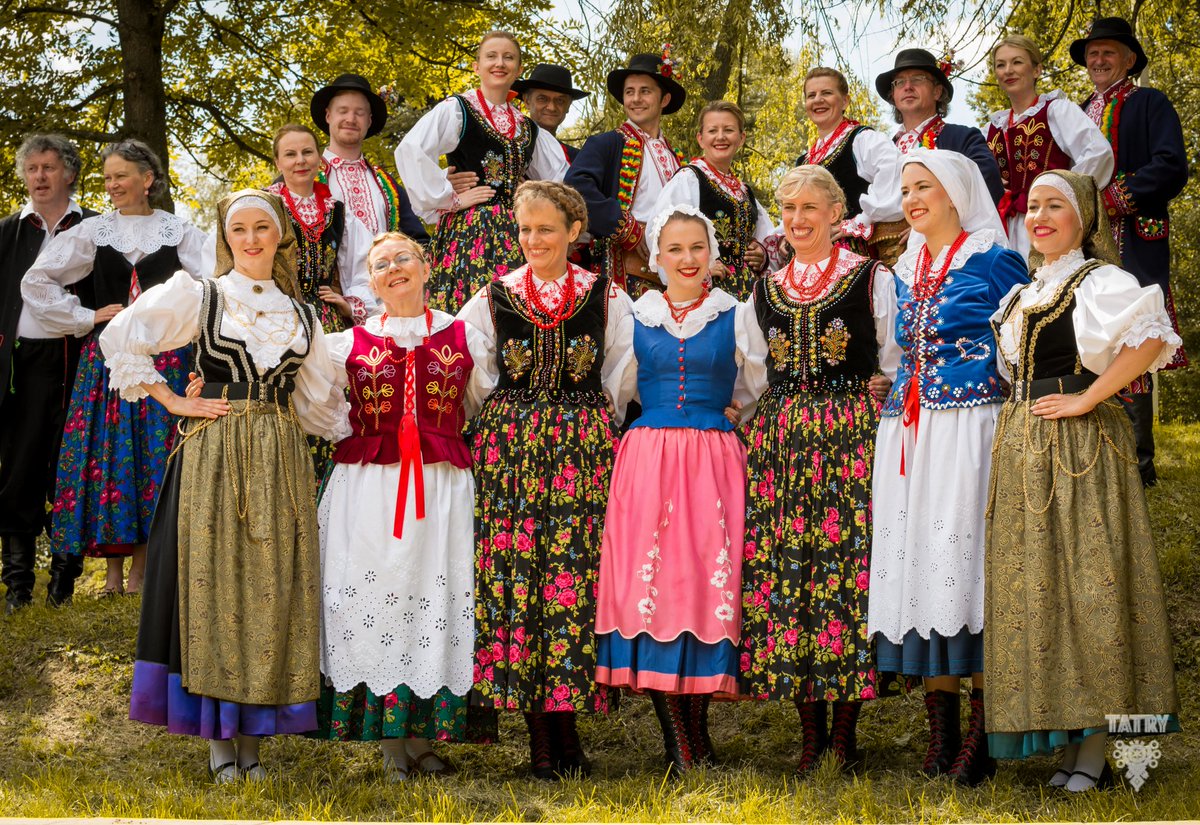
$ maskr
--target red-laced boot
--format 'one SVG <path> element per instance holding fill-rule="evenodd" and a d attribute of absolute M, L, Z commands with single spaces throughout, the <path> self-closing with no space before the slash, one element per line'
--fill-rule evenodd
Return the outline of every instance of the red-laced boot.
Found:
<path fill-rule="evenodd" d="M 674 777 L 679 777 L 692 768 L 695 760 L 687 734 L 687 719 L 683 702 L 686 697 L 655 691 L 649 691 L 655 711 L 663 733 L 665 754 L 670 774 Z"/>
<path fill-rule="evenodd" d="M 557 736 L 558 750 L 556 769 L 559 775 L 566 777 L 585 777 L 590 775 L 591 767 L 584 751 L 576 725 L 577 716 L 576 712 L 554 712 L 552 716 L 552 733 Z"/>
<path fill-rule="evenodd" d="M 844 771 L 852 771 L 861 763 L 857 747 L 856 727 L 862 703 L 857 701 L 851 702 L 838 701 L 833 703 L 830 737 L 830 747 Z"/>
<path fill-rule="evenodd" d="M 808 702 L 797 699 L 796 706 L 801 720 L 802 742 L 801 756 L 797 769 L 797 775 L 802 777 L 813 771 L 818 765 L 828 746 L 828 739 L 825 701 L 816 701 Z"/>
<path fill-rule="evenodd" d="M 707 694 L 694 694 L 684 697 L 688 720 L 688 737 L 695 764 L 716 765 L 717 759 L 711 740 L 708 724 L 708 714 L 711 696 Z"/>
<path fill-rule="evenodd" d="M 960 697 L 958 693 L 938 690 L 927 690 L 925 700 L 930 731 L 930 743 L 921 769 L 924 774 L 931 777 L 945 774 L 951 769 L 962 746 L 959 716 Z"/>
<path fill-rule="evenodd" d="M 996 761 L 989 755 L 985 723 L 984 698 L 982 689 L 976 688 L 971 691 L 970 699 L 971 712 L 966 736 L 949 775 L 958 783 L 967 786 L 975 786 L 996 774 Z"/>
<path fill-rule="evenodd" d="M 550 721 L 546 712 L 527 712 L 524 714 L 529 731 L 530 745 L 531 774 L 536 778 L 543 780 L 552 780 L 556 778 L 553 738 Z"/>

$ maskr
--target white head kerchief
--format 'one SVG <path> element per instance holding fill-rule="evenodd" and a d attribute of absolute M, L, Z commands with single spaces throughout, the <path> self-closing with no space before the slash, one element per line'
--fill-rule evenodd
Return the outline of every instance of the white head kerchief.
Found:
<path fill-rule="evenodd" d="M 1054 189 L 1064 197 L 1075 211 L 1077 218 L 1082 222 L 1080 205 L 1076 193 L 1067 180 L 1057 174 L 1043 173 L 1036 178 L 1030 188 L 1030 193 L 1035 187 L 1046 186 Z"/>
<path fill-rule="evenodd" d="M 673 215 L 680 214 L 691 216 L 702 220 L 706 226 L 710 251 L 709 269 L 713 268 L 720 260 L 719 248 L 713 224 L 699 209 L 687 204 L 675 204 L 664 209 L 653 218 L 648 225 L 646 232 L 646 237 L 649 253 L 648 265 L 650 269 L 656 271 L 664 284 L 667 282 L 665 271 L 657 266 L 658 240 L 663 228 Z"/>
<path fill-rule="evenodd" d="M 250 208 L 258 209 L 264 212 L 271 220 L 282 236 L 282 227 L 275 210 L 266 199 L 258 195 L 248 194 L 233 201 L 227 208 L 225 216 L 225 230 L 228 231 L 233 217 L 237 212 Z"/>
<path fill-rule="evenodd" d="M 978 166 L 966 156 L 954 151 L 917 147 L 904 156 L 902 168 L 916 162 L 928 169 L 946 190 L 957 212 L 963 230 L 970 233 L 991 229 L 996 244 L 1007 246 L 1006 234 L 996 206 L 992 199 Z M 925 237 L 914 230 L 909 237 L 906 255 L 910 252 L 915 256 L 925 243 Z"/>

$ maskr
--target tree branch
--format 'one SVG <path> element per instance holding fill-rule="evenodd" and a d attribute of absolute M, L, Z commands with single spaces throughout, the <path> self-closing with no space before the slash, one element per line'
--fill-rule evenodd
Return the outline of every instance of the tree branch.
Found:
<path fill-rule="evenodd" d="M 201 109 L 209 113 L 223 131 L 227 134 L 234 144 L 244 151 L 267 162 L 272 162 L 273 159 L 246 141 L 236 129 L 234 125 L 223 110 L 213 102 L 188 95 L 167 95 L 169 101 Z"/>
<path fill-rule="evenodd" d="M 74 10 L 69 8 L 46 6 L 28 6 L 14 11 L 14 18 L 18 18 L 38 14 L 51 14 L 83 19 L 87 19 L 116 28 L 118 24 L 115 20 L 100 15 Z"/>

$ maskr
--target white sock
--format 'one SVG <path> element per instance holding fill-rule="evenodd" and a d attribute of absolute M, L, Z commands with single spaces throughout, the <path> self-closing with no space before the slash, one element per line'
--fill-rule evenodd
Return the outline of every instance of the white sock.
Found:
<path fill-rule="evenodd" d="M 214 771 L 221 766 L 236 761 L 236 755 L 235 746 L 233 740 L 210 740 L 210 752 L 209 763 L 210 769 Z"/>
<path fill-rule="evenodd" d="M 381 741 L 381 749 L 385 766 L 393 764 L 402 769 L 407 768 L 409 760 L 405 747 L 405 740 L 396 738 L 386 738 Z"/>
<path fill-rule="evenodd" d="M 1074 767 L 1074 771 L 1082 771 L 1094 777 L 1099 778 L 1105 766 L 1105 756 L 1107 740 L 1107 732 L 1101 731 L 1086 737 L 1080 745 Z M 1066 785 L 1067 790 L 1074 792 L 1089 790 L 1096 784 L 1082 775 L 1073 775 Z"/>
<path fill-rule="evenodd" d="M 423 754 L 433 754 L 430 742 L 427 738 L 411 737 L 404 740 L 405 748 L 410 759 L 414 760 Z M 434 754 L 425 758 L 417 765 L 418 769 L 422 769 L 435 771 L 444 770 L 446 765 Z"/>
<path fill-rule="evenodd" d="M 239 734 L 237 738 L 238 745 L 237 750 L 238 755 L 237 759 L 239 768 L 246 768 L 260 761 L 259 758 L 259 749 L 260 737 L 248 735 Z"/>
<path fill-rule="evenodd" d="M 1068 776 L 1057 781 L 1053 776 L 1050 781 L 1050 785 L 1054 787 L 1065 787 L 1069 778 L 1069 774 L 1074 771 L 1079 749 L 1079 743 L 1071 743 L 1064 747 L 1062 759 L 1059 766 L 1059 771 L 1065 772 Z"/>

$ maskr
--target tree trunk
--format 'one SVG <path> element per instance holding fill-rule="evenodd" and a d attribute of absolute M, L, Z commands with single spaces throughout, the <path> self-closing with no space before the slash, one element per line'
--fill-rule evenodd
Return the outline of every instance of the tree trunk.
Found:
<path fill-rule="evenodd" d="M 170 179 L 166 98 L 163 73 L 162 49 L 167 13 L 158 0 L 116 0 L 118 30 L 123 66 L 122 87 L 125 118 L 120 134 L 144 141 L 160 158 L 168 183 Z M 173 212 L 173 202 L 169 189 L 154 205 Z"/>
<path fill-rule="evenodd" d="M 750 13 L 749 3 L 745 0 L 728 0 L 718 32 L 718 39 L 714 49 L 713 68 L 701 83 L 705 100 L 709 101 L 723 99 L 728 89 L 733 66 L 733 58 L 739 42 L 746 30 L 746 21 Z"/>

